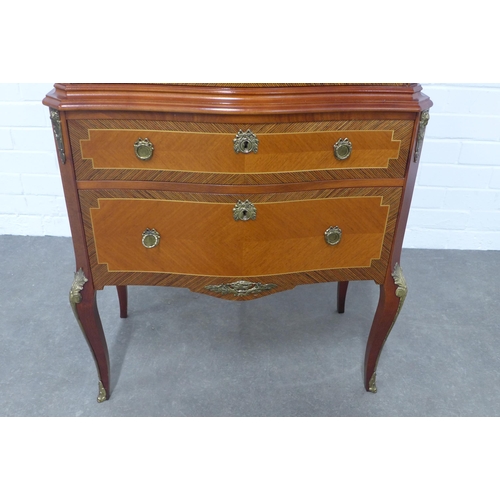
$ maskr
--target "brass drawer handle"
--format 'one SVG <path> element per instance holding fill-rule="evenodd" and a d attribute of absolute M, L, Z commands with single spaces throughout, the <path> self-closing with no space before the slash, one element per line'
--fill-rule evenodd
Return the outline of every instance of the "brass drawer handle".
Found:
<path fill-rule="evenodd" d="M 342 236 L 342 231 L 338 226 L 332 227 L 334 226 L 330 226 L 325 232 L 324 236 L 327 244 L 333 246 L 337 245 L 340 241 Z"/>
<path fill-rule="evenodd" d="M 233 140 L 233 145 L 235 153 L 240 153 L 249 154 L 250 152 L 257 153 L 259 141 L 254 133 L 249 129 L 245 133 L 240 129 L 236 136 Z"/>
<path fill-rule="evenodd" d="M 233 216 L 235 221 L 240 221 L 256 220 L 256 214 L 257 210 L 255 206 L 248 200 L 243 202 L 239 200 L 236 204 L 233 209 Z"/>
<path fill-rule="evenodd" d="M 347 137 L 344 139 L 339 139 L 333 147 L 334 149 L 334 153 L 335 157 L 339 160 L 343 160 L 347 159 L 351 155 L 352 149 L 352 144 Z"/>
<path fill-rule="evenodd" d="M 154 148 L 153 144 L 147 138 L 143 139 L 139 138 L 134 145 L 134 150 L 136 155 L 139 160 L 145 161 L 150 160 L 153 154 Z"/>
<path fill-rule="evenodd" d="M 159 244 L 160 240 L 160 235 L 154 228 L 152 229 L 147 228 L 142 234 L 142 243 L 144 247 L 149 249 L 155 247 Z"/>

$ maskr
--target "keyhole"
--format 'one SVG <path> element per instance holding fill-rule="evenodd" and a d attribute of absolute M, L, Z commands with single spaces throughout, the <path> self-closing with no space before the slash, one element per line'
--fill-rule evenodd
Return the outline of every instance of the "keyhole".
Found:
<path fill-rule="evenodd" d="M 249 143 L 248 141 L 244 141 L 243 146 L 245 151 L 248 151 Z"/>
<path fill-rule="evenodd" d="M 243 212 L 243 217 L 246 217 L 247 215 L 247 210 L 243 210 L 242 214 Z"/>

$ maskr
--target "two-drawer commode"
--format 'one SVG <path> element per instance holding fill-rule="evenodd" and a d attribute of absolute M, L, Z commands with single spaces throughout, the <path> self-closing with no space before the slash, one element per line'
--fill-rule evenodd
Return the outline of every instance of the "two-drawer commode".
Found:
<path fill-rule="evenodd" d="M 376 393 L 375 377 L 378 357 L 406 296 L 406 284 L 399 264 L 401 249 L 430 103 L 417 84 L 361 85 L 312 84 L 191 84 L 57 84 L 44 101 L 50 109 L 75 249 L 77 270 L 69 298 L 96 361 L 99 378 L 99 402 L 110 396 L 108 351 L 96 304 L 96 291 L 108 285 L 117 286 L 122 318 L 127 316 L 127 285 L 177 286 L 229 300 L 250 300 L 305 284 L 338 281 L 338 310 L 342 313 L 349 280 L 373 280 L 381 286 L 380 300 L 368 340 L 365 361 L 365 389 Z"/>

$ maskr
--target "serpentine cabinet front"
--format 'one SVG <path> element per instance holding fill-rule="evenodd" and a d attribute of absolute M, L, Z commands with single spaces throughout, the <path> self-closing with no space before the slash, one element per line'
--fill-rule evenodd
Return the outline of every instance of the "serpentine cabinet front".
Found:
<path fill-rule="evenodd" d="M 175 286 L 229 300 L 250 300 L 305 284 L 336 281 L 338 285 L 337 310 L 343 313 L 349 280 L 373 280 L 380 285 L 380 298 L 366 346 L 364 383 L 367 391 L 376 392 L 376 369 L 380 352 L 405 299 L 407 287 L 399 262 L 415 178 L 431 102 L 417 84 L 357 85 L 317 84 L 202 84 L 194 85 L 56 84 L 43 103 L 49 106 L 75 250 L 76 270 L 69 300 L 96 362 L 99 381 L 99 403 L 110 397 L 110 375 L 108 350 L 96 303 L 96 291 L 110 285 L 117 286 L 121 317 L 127 317 L 127 285 Z"/>

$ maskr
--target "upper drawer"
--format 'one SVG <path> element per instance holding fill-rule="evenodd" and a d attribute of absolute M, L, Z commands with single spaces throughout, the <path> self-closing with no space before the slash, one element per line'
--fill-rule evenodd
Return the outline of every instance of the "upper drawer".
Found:
<path fill-rule="evenodd" d="M 372 120 L 263 124 L 224 124 L 119 120 L 71 120 L 69 124 L 77 180 L 145 180 L 231 184 L 247 184 L 297 182 L 315 180 L 370 178 L 392 178 L 404 176 L 413 122 L 405 120 Z M 146 152 L 147 160 L 140 159 L 135 146 L 138 140 L 147 138 L 152 147 Z M 240 140 L 243 149 L 251 150 L 247 153 L 235 150 L 239 130 L 251 132 Z M 345 139 L 349 146 L 335 150 Z M 256 139 L 254 149 L 251 142 Z"/>

